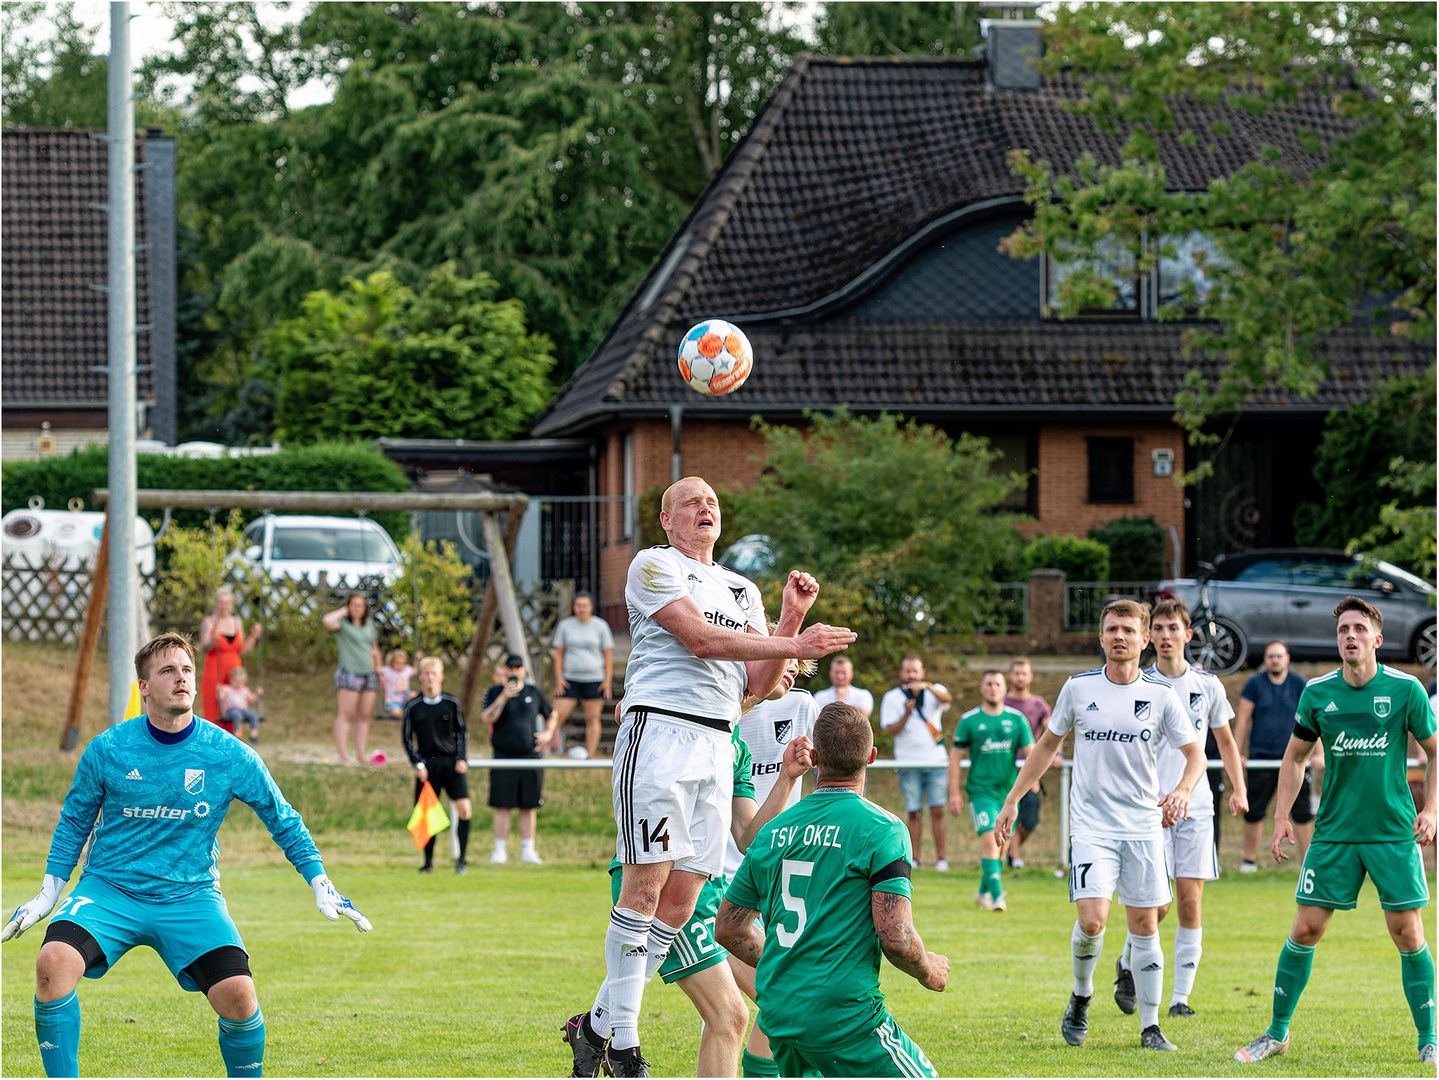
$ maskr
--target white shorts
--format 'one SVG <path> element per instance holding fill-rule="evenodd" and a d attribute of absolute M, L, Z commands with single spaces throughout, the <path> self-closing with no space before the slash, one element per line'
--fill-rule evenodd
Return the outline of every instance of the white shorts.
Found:
<path fill-rule="evenodd" d="M 615 741 L 612 780 L 612 799 L 618 831 L 616 856 L 625 864 L 673 862 L 675 868 L 711 877 L 721 875 L 732 821 L 733 747 L 729 734 L 637 709 L 626 714 Z"/>
<path fill-rule="evenodd" d="M 1215 843 L 1214 820 L 1212 814 L 1185 819 L 1164 830 L 1165 857 L 1171 877 L 1213 881 L 1220 876 Z"/>
<path fill-rule="evenodd" d="M 1070 876 L 1069 881 L 1070 902 L 1085 898 L 1113 899 L 1117 888 L 1119 903 L 1128 907 L 1153 908 L 1172 902 L 1172 898 L 1163 839 L 1143 840 L 1123 840 L 1103 838 L 1082 838 L 1072 835 L 1069 847 Z"/>

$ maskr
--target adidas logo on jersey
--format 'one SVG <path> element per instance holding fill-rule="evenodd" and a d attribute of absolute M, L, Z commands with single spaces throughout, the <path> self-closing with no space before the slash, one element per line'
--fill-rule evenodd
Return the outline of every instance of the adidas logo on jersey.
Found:
<path fill-rule="evenodd" d="M 1162 971 L 1162 963 L 1154 962 L 1141 969 L 1142 972 Z"/>
<path fill-rule="evenodd" d="M 130 773 L 127 774 L 126 779 L 129 780 L 142 780 L 143 778 L 137 769 L 132 769 Z"/>
<path fill-rule="evenodd" d="M 1336 703 L 1331 700 L 1326 707 L 1324 711 L 1327 713 L 1336 712 L 1338 711 L 1338 707 Z"/>
<path fill-rule="evenodd" d="M 1092 702 L 1087 706 L 1086 711 L 1099 711 L 1099 708 L 1095 702 Z"/>

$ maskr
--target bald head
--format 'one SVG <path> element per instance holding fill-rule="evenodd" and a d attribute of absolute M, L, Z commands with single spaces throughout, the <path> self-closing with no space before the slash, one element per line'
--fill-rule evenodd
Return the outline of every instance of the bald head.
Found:
<path fill-rule="evenodd" d="M 664 492 L 661 505 L 660 523 L 672 546 L 690 557 L 706 563 L 712 562 L 713 547 L 720 535 L 721 521 L 718 499 L 712 487 L 700 477 L 686 477 L 674 483 Z"/>

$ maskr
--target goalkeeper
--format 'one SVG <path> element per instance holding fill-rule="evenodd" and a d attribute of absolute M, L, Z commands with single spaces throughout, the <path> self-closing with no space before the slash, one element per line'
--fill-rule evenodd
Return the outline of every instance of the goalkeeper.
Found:
<path fill-rule="evenodd" d="M 372 926 L 333 886 L 301 817 L 285 800 L 257 753 L 216 726 L 196 722 L 194 652 L 185 637 L 170 632 L 150 640 L 134 657 L 147 714 L 115 725 L 92 740 L 81 757 L 52 842 L 42 892 L 14 912 L 0 940 L 15 938 L 55 910 L 36 964 L 35 1031 L 45 1072 L 49 1077 L 77 1077 L 81 1018 L 76 989 L 80 977 L 99 978 L 136 945 L 152 945 L 184 990 L 203 992 L 218 1015 L 219 1047 L 229 1076 L 261 1077 L 266 1032 L 242 940 L 219 891 L 216 834 L 232 800 L 239 799 L 256 812 L 293 865 L 313 887 L 319 912 L 334 922 L 343 914 L 363 933 Z M 91 846 L 78 883 L 57 909 L 56 904 L 88 838 Z"/>

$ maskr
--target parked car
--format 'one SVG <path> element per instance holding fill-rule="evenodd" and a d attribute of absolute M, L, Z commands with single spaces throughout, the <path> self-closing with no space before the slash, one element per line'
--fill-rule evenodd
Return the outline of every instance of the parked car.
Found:
<path fill-rule="evenodd" d="M 244 529 L 242 549 L 232 554 L 230 561 L 238 567 L 263 569 L 271 577 L 318 584 L 321 572 L 326 572 L 328 584 L 358 587 L 363 579 L 379 579 L 388 587 L 404 572 L 401 553 L 385 530 L 369 518 L 268 514 L 256 520 Z"/>
<path fill-rule="evenodd" d="M 1293 657 L 1301 659 L 1337 659 L 1333 607 L 1347 595 L 1359 595 L 1376 606 L 1385 617 L 1380 659 L 1407 660 L 1433 667 L 1436 653 L 1436 589 L 1429 583 L 1389 563 L 1331 549 L 1264 549 L 1219 557 L 1200 578 L 1161 581 L 1160 591 L 1179 597 L 1197 614 L 1206 598 L 1214 616 L 1212 622 L 1226 649 L 1223 666 L 1234 671 L 1250 658 L 1259 660 L 1268 641 L 1283 640 Z M 1241 630 L 1237 641 L 1223 640 L 1228 624 Z"/>

